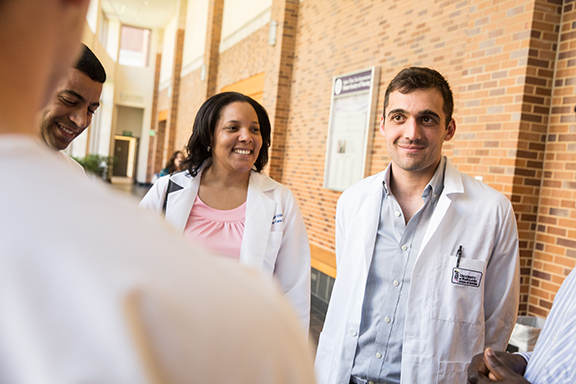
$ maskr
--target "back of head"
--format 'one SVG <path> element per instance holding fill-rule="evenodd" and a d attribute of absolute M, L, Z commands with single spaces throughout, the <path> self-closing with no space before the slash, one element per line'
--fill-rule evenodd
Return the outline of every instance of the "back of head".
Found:
<path fill-rule="evenodd" d="M 74 67 L 91 78 L 92 80 L 103 84 L 106 80 L 106 73 L 104 67 L 96 56 L 86 45 L 82 44 L 83 48 L 82 53 L 78 61 Z"/>
<path fill-rule="evenodd" d="M 410 67 L 399 72 L 389 84 L 385 93 L 384 112 L 389 104 L 389 97 L 392 92 L 397 91 L 404 94 L 410 93 L 416 90 L 436 89 L 442 95 L 443 101 L 443 111 L 446 116 L 446 126 L 451 121 L 454 107 L 453 95 L 449 85 L 445 78 L 436 70 L 424 67 Z"/>
<path fill-rule="evenodd" d="M 262 139 L 262 146 L 258 157 L 254 165 L 257 172 L 259 172 L 266 166 L 268 159 L 268 151 L 271 141 L 271 125 L 267 112 L 258 102 L 246 95 L 236 92 L 222 92 L 211 97 L 201 106 L 195 118 L 193 126 L 193 131 L 186 148 L 188 153 L 182 165 L 182 169 L 188 169 L 192 176 L 196 176 L 203 164 L 211 159 L 211 153 L 208 149 L 211 145 L 216 126 L 225 107 L 235 102 L 242 102 L 249 103 L 254 109 L 258 117 Z"/>

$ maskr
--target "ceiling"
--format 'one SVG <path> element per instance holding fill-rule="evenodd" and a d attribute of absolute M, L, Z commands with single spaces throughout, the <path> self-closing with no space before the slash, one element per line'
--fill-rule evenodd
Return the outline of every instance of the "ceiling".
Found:
<path fill-rule="evenodd" d="M 123 24 L 144 28 L 164 28 L 173 16 L 177 9 L 180 0 L 101 0 L 101 7 L 107 18 L 111 20 L 118 20 Z"/>

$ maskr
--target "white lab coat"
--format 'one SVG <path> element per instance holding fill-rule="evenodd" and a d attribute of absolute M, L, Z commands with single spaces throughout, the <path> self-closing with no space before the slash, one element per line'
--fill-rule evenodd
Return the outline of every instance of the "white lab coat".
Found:
<path fill-rule="evenodd" d="M 401 380 L 403 384 L 465 383 L 467 366 L 474 355 L 482 352 L 486 346 L 500 351 L 505 348 L 516 319 L 519 295 L 518 237 L 516 223 L 511 204 L 503 195 L 473 178 L 458 171 L 451 163 L 447 161 L 443 193 L 438 202 L 426 232 L 412 272 L 407 304 L 402 356 Z M 316 373 L 319 383 L 348 384 L 355 354 L 360 326 L 366 282 L 376 239 L 382 198 L 384 171 L 358 183 L 343 193 L 338 202 L 336 218 L 336 243 L 337 275 L 323 330 L 320 337 L 316 360 Z M 471 287 L 453 284 L 451 279 L 459 244 L 464 248 L 460 268 L 482 272 L 480 287 Z"/>
<path fill-rule="evenodd" d="M 289 301 L 293 304 L 302 324 L 304 330 L 308 332 L 310 311 L 310 271 L 311 267 L 309 243 L 305 226 L 298 204 L 290 190 L 266 175 L 252 171 L 250 175 L 247 197 L 245 226 L 240 255 L 240 263 L 258 270 L 265 275 L 275 277 Z M 172 175 L 171 180 L 184 188 L 169 193 L 165 215 L 166 221 L 175 227 L 178 232 L 183 233 L 200 186 L 201 172 L 193 178 L 187 170 Z M 166 176 L 159 179 L 143 199 L 139 206 L 150 209 L 160 214 L 165 197 L 165 192 L 171 176 Z"/>

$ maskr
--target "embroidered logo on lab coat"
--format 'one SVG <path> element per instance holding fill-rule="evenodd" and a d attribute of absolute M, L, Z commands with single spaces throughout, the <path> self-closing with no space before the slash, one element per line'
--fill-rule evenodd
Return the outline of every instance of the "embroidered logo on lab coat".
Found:
<path fill-rule="evenodd" d="M 277 214 L 273 217 L 272 224 L 272 225 L 276 224 L 284 222 L 283 221 L 283 214 Z"/>
<path fill-rule="evenodd" d="M 452 275 L 452 280 L 451 280 L 453 284 L 468 286 L 475 287 L 479 287 L 482 277 L 482 272 L 475 271 L 461 268 L 453 268 Z"/>

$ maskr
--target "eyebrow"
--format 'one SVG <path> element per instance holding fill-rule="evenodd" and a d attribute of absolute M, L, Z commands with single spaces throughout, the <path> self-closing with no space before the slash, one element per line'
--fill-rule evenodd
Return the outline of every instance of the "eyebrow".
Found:
<path fill-rule="evenodd" d="M 238 120 L 229 120 L 224 123 L 240 123 L 240 121 Z M 253 121 L 251 122 L 259 125 L 259 121 Z"/>
<path fill-rule="evenodd" d="M 85 101 L 85 98 L 81 95 L 78 93 L 74 91 L 69 89 L 66 89 L 60 92 L 60 94 L 61 94 L 65 93 L 75 97 L 76 98 L 80 101 L 83 102 Z M 95 103 L 91 103 L 90 106 L 94 106 L 98 107 L 100 106 L 100 102 L 93 102 Z"/>
<path fill-rule="evenodd" d="M 426 116 L 426 115 L 435 117 L 440 120 L 440 116 L 435 112 L 427 109 L 427 110 L 418 111 L 417 116 Z M 389 117 L 391 114 L 398 113 L 409 114 L 406 110 L 399 108 L 391 110 L 388 114 Z"/>

